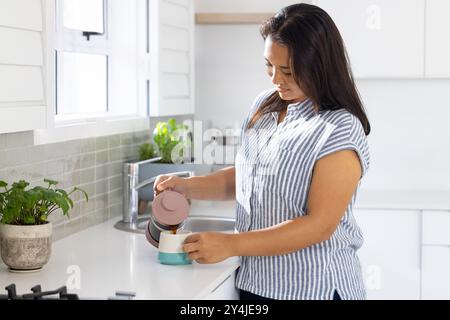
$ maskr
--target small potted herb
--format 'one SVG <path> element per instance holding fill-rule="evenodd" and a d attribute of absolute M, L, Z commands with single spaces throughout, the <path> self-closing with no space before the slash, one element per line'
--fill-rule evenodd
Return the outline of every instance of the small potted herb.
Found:
<path fill-rule="evenodd" d="M 157 123 L 153 132 L 153 142 L 144 144 L 140 146 L 140 161 L 151 159 L 157 156 L 161 158 L 157 163 L 176 164 L 184 163 L 188 152 L 186 152 L 191 145 L 189 140 L 187 137 L 187 126 L 182 124 L 178 124 L 175 119 L 171 118 L 166 122 L 159 122 Z"/>
<path fill-rule="evenodd" d="M 139 157 L 140 161 L 143 161 L 155 158 L 155 149 L 153 144 L 151 143 L 145 143 L 139 146 Z"/>
<path fill-rule="evenodd" d="M 190 171 L 193 167 L 190 150 L 191 146 L 191 139 L 189 134 L 187 125 L 177 123 L 176 119 L 171 118 L 166 121 L 161 121 L 157 123 L 153 131 L 152 140 L 139 146 L 139 160 L 128 162 L 124 164 L 124 172 L 139 172 L 139 179 L 141 182 L 149 178 L 162 174 L 183 171 Z M 139 213 L 144 214 L 148 208 L 148 201 L 153 201 L 153 192 L 151 188 L 144 188 L 139 191 Z"/>
<path fill-rule="evenodd" d="M 155 127 L 152 137 L 152 141 L 141 145 L 139 151 L 140 156 L 139 161 L 133 161 L 125 163 L 123 171 L 126 175 L 125 178 L 126 184 L 124 189 L 129 190 L 130 186 L 138 184 L 162 174 L 187 173 L 195 175 L 205 175 L 222 168 L 226 167 L 226 165 L 221 165 L 202 163 L 202 158 L 195 162 L 191 155 L 192 147 L 191 138 L 187 125 L 177 123 L 175 119 L 171 118 L 166 122 L 158 122 Z M 149 187 L 139 189 L 138 194 L 138 214 L 147 214 L 150 210 L 149 202 L 153 201 L 154 195 L 153 188 Z M 128 210 L 127 204 L 125 204 L 124 213 Z"/>
<path fill-rule="evenodd" d="M 81 192 L 88 202 L 88 194 L 83 190 L 76 187 L 69 193 L 64 190 L 57 188 L 58 182 L 53 180 L 45 179 L 47 187 L 35 186 L 37 187 L 27 189 L 29 183 L 23 180 L 13 183 L 10 188 L 6 182 L 0 180 L 0 228 L 1 256 L 5 264 L 9 267 L 11 271 L 28 271 L 41 269 L 49 260 L 51 253 L 52 229 L 52 224 L 48 220 L 49 215 L 60 209 L 63 215 L 69 216 L 69 211 L 73 208 L 74 204 L 71 196 L 76 192 Z"/>

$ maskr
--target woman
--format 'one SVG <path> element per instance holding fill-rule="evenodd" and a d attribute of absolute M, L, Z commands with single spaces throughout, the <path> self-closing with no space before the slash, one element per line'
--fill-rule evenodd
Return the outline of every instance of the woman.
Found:
<path fill-rule="evenodd" d="M 265 41 L 265 58 L 267 69 L 275 88 L 262 93 L 255 101 L 243 126 L 240 149 L 236 159 L 236 165 L 207 176 L 184 179 L 176 177 L 161 176 L 155 183 L 157 193 L 171 187 L 193 199 L 216 200 L 237 199 L 237 235 L 212 232 L 194 234 L 185 240 L 184 250 L 199 263 L 215 263 L 232 256 L 241 256 L 241 263 L 236 282 L 243 299 L 365 299 L 365 292 L 360 263 L 356 253 L 363 243 L 361 232 L 355 221 L 352 210 L 360 182 L 369 167 L 367 136 L 370 131 L 370 125 L 355 86 L 341 36 L 329 15 L 317 6 L 298 4 L 284 8 L 261 26 L 261 33 Z"/>

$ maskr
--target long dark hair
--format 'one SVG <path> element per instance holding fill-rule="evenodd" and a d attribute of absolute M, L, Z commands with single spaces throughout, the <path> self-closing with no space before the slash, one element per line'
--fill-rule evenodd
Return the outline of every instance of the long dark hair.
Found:
<path fill-rule="evenodd" d="M 274 16 L 265 21 L 260 27 L 260 32 L 265 41 L 270 36 L 273 41 L 288 48 L 290 56 L 290 61 L 294 79 L 302 90 L 312 101 L 317 111 L 328 110 L 346 109 L 360 120 L 366 135 L 370 133 L 371 127 L 356 87 L 343 40 L 335 24 L 329 15 L 322 9 L 316 6 L 302 3 L 288 6 L 282 9 Z M 290 102 L 281 99 L 276 90 L 260 107 L 249 123 L 248 129 L 252 127 L 261 116 L 267 113 L 285 110 Z"/>

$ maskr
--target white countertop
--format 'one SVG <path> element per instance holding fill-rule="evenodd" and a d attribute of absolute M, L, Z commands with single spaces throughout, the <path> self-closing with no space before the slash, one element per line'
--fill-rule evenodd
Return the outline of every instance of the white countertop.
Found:
<path fill-rule="evenodd" d="M 197 216 L 209 216 L 231 218 L 235 218 L 236 212 L 236 201 L 211 201 L 191 200 L 191 206 L 190 215 Z"/>
<path fill-rule="evenodd" d="M 361 189 L 357 195 L 357 199 L 355 204 L 355 208 L 360 209 L 384 209 L 407 210 L 450 210 L 450 191 L 438 190 L 367 190 Z"/>
<path fill-rule="evenodd" d="M 445 210 L 450 211 L 450 191 L 440 190 L 378 190 L 360 189 L 358 193 L 355 205 L 355 209 L 359 209 L 414 210 Z M 218 216 L 235 217 L 235 205 L 233 201 L 223 202 L 201 201 L 194 201 L 192 206 L 195 215 L 209 215 Z"/>
<path fill-rule="evenodd" d="M 157 249 L 150 245 L 143 234 L 136 234 L 117 230 L 112 226 L 121 218 L 116 218 L 86 229 L 53 243 L 51 259 L 40 272 L 19 274 L 9 272 L 4 264 L 0 264 L 0 283 L 3 288 L 12 283 L 16 284 L 18 294 L 29 293 L 32 286 L 40 284 L 43 291 L 56 289 L 64 285 L 68 285 L 68 293 L 77 293 L 81 299 L 105 299 L 115 295 L 116 291 L 129 291 L 137 293 L 135 299 L 203 299 L 239 267 L 239 258 L 230 258 L 218 264 L 203 265 L 195 263 L 183 266 L 171 266 L 158 263 L 157 256 Z M 79 278 L 79 288 L 75 289 L 76 284 Z"/>
<path fill-rule="evenodd" d="M 38 273 L 18 274 L 9 272 L 4 264 L 0 264 L 0 284 L 3 288 L 9 284 L 15 283 L 19 294 L 28 293 L 34 285 L 40 284 L 43 290 L 53 290 L 63 285 L 68 285 L 69 293 L 77 293 L 80 298 L 92 298 L 105 299 L 115 295 L 115 291 L 130 291 L 136 293 L 136 299 L 203 299 L 239 267 L 239 258 L 231 258 L 219 264 L 207 265 L 194 264 L 185 266 L 169 266 L 159 264 L 157 260 L 157 250 L 147 242 L 144 235 L 116 230 L 113 226 L 120 218 L 116 218 L 89 228 L 53 243 L 51 259 L 47 265 Z M 416 190 L 412 191 L 392 190 L 362 190 L 358 193 L 356 209 L 436 210 L 450 210 L 450 192 L 444 191 Z M 226 202 L 194 201 L 192 205 L 192 215 L 235 217 L 235 202 Z M 74 287 L 77 283 L 79 278 L 79 288 Z"/>

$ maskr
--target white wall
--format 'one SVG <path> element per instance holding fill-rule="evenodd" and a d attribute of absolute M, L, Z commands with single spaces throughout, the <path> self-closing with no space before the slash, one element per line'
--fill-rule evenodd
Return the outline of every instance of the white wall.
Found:
<path fill-rule="evenodd" d="M 372 160 L 372 167 L 367 177 L 366 186 L 371 188 L 398 189 L 441 189 L 450 190 L 450 128 L 448 124 L 450 117 L 450 80 L 364 80 L 357 83 L 369 114 L 373 129 L 372 133 L 369 138 Z"/>
<path fill-rule="evenodd" d="M 257 26 L 253 25 L 238 26 L 234 25 L 227 26 L 215 25 L 197 25 L 196 31 L 196 120 L 210 120 L 215 128 L 224 128 L 229 126 L 238 128 L 240 123 L 248 111 L 253 100 L 262 89 L 271 87 L 270 78 L 265 74 L 263 50 L 264 44 L 263 40 L 259 33 Z"/>
<path fill-rule="evenodd" d="M 217 128 L 238 128 L 255 97 L 262 89 L 271 87 L 271 81 L 265 73 L 263 52 L 264 44 L 263 40 L 259 33 L 258 25 L 197 25 L 195 37 L 196 43 L 196 120 L 205 120 L 205 127 L 211 125 Z M 283 7 L 294 3 L 311 1 L 277 0 L 195 0 L 195 9 L 197 13 L 229 13 L 276 12 Z"/>
<path fill-rule="evenodd" d="M 363 184 L 364 189 L 439 189 L 450 190 L 450 127 L 447 122 L 450 118 L 450 79 L 445 80 L 359 80 L 357 84 L 368 112 L 373 131 L 369 138 L 372 159 L 371 168 Z M 210 120 L 212 126 L 220 128 L 227 127 L 238 127 L 255 97 L 261 91 L 272 86 L 270 80 L 265 73 L 263 57 L 263 40 L 259 34 L 257 25 L 196 25 L 196 120 Z M 230 12 L 239 12 L 240 7 L 224 7 Z M 202 5 L 212 0 L 198 1 Z M 209 11 L 198 6 L 197 11 Z M 268 1 L 278 6 L 279 1 Z M 265 10 L 254 10 L 261 12 Z"/>

